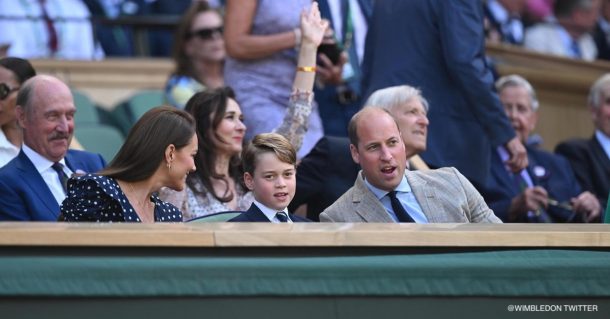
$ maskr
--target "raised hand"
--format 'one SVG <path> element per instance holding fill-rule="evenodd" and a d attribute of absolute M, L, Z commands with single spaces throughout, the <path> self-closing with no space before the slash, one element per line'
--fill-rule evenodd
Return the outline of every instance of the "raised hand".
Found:
<path fill-rule="evenodd" d="M 326 20 L 321 18 L 320 13 L 317 2 L 313 2 L 313 3 L 308 13 L 304 9 L 301 13 L 300 22 L 300 26 L 302 37 L 302 44 L 306 43 L 310 43 L 315 45 L 316 47 L 319 46 L 323 39 L 326 31 L 330 23 Z"/>

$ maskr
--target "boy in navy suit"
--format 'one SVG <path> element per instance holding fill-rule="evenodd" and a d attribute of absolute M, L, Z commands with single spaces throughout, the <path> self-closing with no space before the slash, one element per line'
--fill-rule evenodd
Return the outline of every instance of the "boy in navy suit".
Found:
<path fill-rule="evenodd" d="M 251 143 L 243 150 L 242 161 L 244 169 L 244 181 L 248 189 L 253 193 L 255 200 L 247 211 L 230 220 L 230 222 L 270 222 L 274 223 L 291 222 L 306 222 L 310 220 L 288 213 L 287 208 L 295 194 L 296 184 L 296 152 L 294 148 L 286 138 L 279 134 L 273 133 L 265 133 L 255 136 Z"/>

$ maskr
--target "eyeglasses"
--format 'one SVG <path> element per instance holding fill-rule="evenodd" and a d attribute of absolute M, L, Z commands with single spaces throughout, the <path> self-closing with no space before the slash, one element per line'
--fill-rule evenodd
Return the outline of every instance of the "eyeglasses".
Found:
<path fill-rule="evenodd" d="M 187 37 L 189 39 L 195 36 L 199 37 L 202 40 L 209 40 L 213 38 L 215 34 L 216 35 L 222 36 L 223 30 L 223 26 L 218 26 L 220 27 L 212 28 L 208 28 L 196 30 L 189 33 Z"/>
<path fill-rule="evenodd" d="M 21 87 L 16 87 L 11 89 L 6 83 L 0 83 L 0 100 L 5 100 L 11 93 L 19 90 L 20 88 Z"/>

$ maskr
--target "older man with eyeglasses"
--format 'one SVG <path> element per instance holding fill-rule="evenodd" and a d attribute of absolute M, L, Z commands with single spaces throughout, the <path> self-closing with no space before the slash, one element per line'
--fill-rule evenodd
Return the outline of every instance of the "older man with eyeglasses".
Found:
<path fill-rule="evenodd" d="M 531 146 L 526 146 L 529 164 L 527 168 L 519 172 L 514 173 L 508 169 L 503 162 L 508 156 L 505 150 L 500 148 L 492 150 L 491 169 L 490 178 L 481 192 L 485 199 L 496 215 L 506 222 L 536 223 L 559 222 L 590 222 L 599 221 L 601 206 L 596 197 L 589 191 L 582 192 L 581 188 L 569 163 L 565 158 Z M 496 86 L 505 111 L 520 140 L 525 144 L 529 135 L 534 129 L 538 120 L 538 102 L 534 91 L 530 83 L 522 77 L 517 75 L 509 75 L 498 80 Z"/>

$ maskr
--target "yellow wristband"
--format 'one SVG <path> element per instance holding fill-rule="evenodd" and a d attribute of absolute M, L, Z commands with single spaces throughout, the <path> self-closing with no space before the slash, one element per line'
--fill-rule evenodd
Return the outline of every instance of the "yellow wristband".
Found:
<path fill-rule="evenodd" d="M 316 72 L 316 66 L 299 66 L 298 68 L 297 66 L 297 71 L 308 72 Z"/>

